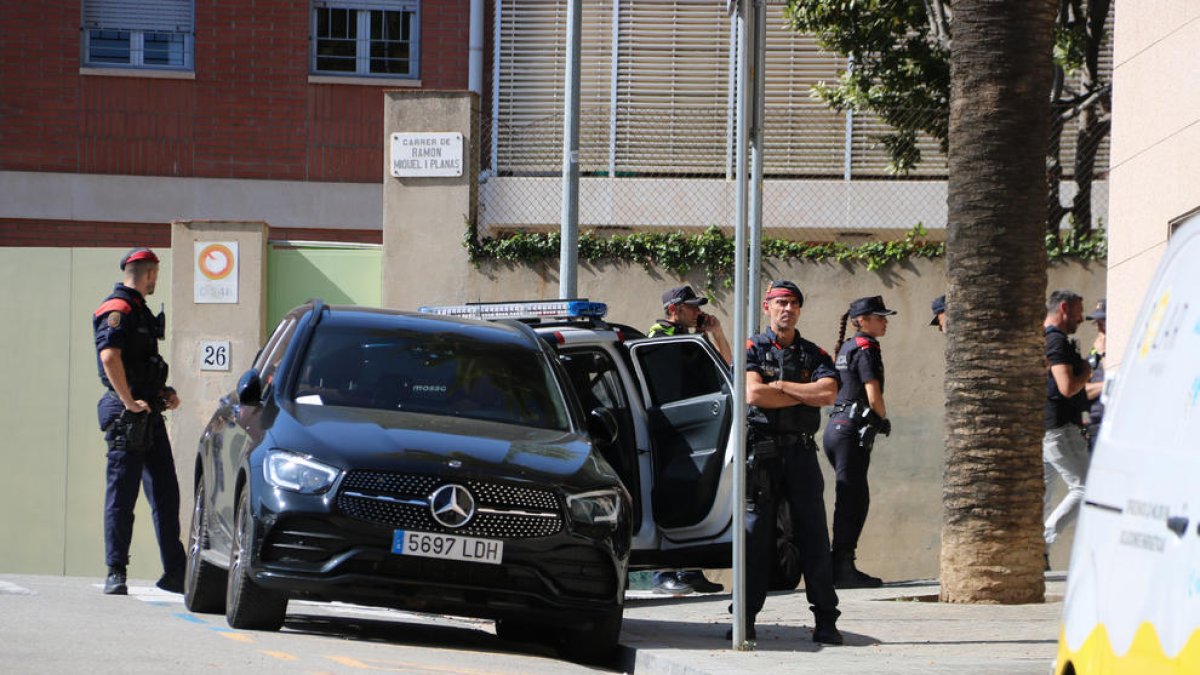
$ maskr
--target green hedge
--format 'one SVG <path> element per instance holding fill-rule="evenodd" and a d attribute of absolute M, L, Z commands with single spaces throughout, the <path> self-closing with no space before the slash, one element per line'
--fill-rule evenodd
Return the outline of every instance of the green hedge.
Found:
<path fill-rule="evenodd" d="M 681 232 L 648 232 L 618 235 L 600 236 L 588 230 L 579 236 L 579 261 L 590 263 L 621 262 L 663 267 L 682 276 L 696 269 L 706 270 L 710 289 L 719 283 L 727 287 L 731 286 L 734 267 L 734 240 L 726 236 L 715 225 L 694 235 Z M 919 223 L 900 240 L 849 245 L 838 242 L 806 242 L 764 237 L 762 244 L 763 259 L 784 262 L 795 260 L 860 264 L 871 270 L 879 270 L 890 264 L 914 258 L 936 258 L 945 255 L 945 243 L 927 241 L 927 230 Z M 559 259 L 560 233 L 513 232 L 499 237 L 479 238 L 476 226 L 468 226 L 464 240 L 471 262 L 477 266 L 491 262 L 531 265 Z M 1047 233 L 1046 244 L 1049 260 L 1076 259 L 1088 261 L 1103 260 L 1107 254 L 1104 230 L 1096 230 L 1089 234 L 1057 236 Z"/>

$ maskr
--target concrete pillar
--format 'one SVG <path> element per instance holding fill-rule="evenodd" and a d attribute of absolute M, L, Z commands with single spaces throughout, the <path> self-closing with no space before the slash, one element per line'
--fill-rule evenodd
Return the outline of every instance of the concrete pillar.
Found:
<path fill-rule="evenodd" d="M 183 532 L 187 532 L 193 498 L 195 456 L 200 436 L 221 397 L 233 390 L 240 375 L 251 366 L 257 351 L 265 340 L 267 224 L 262 222 L 174 221 L 171 229 L 172 311 L 168 318 L 168 330 L 172 337 L 169 383 L 177 389 L 181 402 L 180 408 L 170 414 L 170 431 L 181 493 L 181 513 Z M 238 242 L 237 302 L 229 304 L 199 304 L 195 302 L 196 242 Z M 201 343 L 206 341 L 229 341 L 229 370 L 201 370 Z"/>
<path fill-rule="evenodd" d="M 475 222 L 479 163 L 479 98 L 471 92 L 413 91 L 386 93 L 384 131 L 384 174 L 382 303 L 388 308 L 413 309 L 422 304 L 465 302 L 470 299 L 470 265 L 462 242 L 468 224 Z M 456 177 L 416 177 L 396 178 L 391 175 L 390 138 L 395 132 L 459 132 L 463 138 L 463 174 Z"/>

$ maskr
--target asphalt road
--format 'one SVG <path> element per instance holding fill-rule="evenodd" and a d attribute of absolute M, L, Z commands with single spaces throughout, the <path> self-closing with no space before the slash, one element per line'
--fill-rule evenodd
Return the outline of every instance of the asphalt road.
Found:
<path fill-rule="evenodd" d="M 301 602 L 290 602 L 285 627 L 277 633 L 232 630 L 221 615 L 192 614 L 182 604 L 182 595 L 164 593 L 145 580 L 131 580 L 129 597 L 105 596 L 101 593 L 101 579 L 0 574 L 0 673 L 187 673 L 236 672 L 313 674 L 375 672 L 487 675 L 507 673 L 525 675 L 603 672 L 558 659 L 549 647 L 508 642 L 496 638 L 492 622 L 344 605 Z"/>

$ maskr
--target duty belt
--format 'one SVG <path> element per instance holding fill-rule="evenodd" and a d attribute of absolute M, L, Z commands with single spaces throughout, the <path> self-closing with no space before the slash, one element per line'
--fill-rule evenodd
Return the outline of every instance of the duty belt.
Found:
<path fill-rule="evenodd" d="M 769 433 L 768 436 L 778 444 L 782 446 L 799 445 L 815 444 L 814 434 L 810 433 Z"/>
<path fill-rule="evenodd" d="M 849 417 L 854 417 L 858 409 L 863 409 L 859 406 L 866 407 L 866 403 L 861 403 L 857 401 L 848 401 L 834 404 L 829 413 L 830 417 L 844 414 Z"/>

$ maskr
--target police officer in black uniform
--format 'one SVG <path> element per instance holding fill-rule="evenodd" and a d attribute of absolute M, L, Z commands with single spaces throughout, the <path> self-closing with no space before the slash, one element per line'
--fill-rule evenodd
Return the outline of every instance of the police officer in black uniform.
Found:
<path fill-rule="evenodd" d="M 886 333 L 889 317 L 897 312 L 886 307 L 881 295 L 855 299 L 842 317 L 835 365 L 841 377 L 841 387 L 823 435 L 824 451 L 836 473 L 836 496 L 833 523 L 832 552 L 835 587 L 840 588 L 874 588 L 882 585 L 882 580 L 858 570 L 855 564 L 856 550 L 866 519 L 870 504 L 868 473 L 872 448 L 877 434 L 890 435 L 891 426 L 884 401 L 884 368 L 878 339 Z M 844 340 L 848 320 L 852 322 L 857 332 L 850 340 Z"/>
<path fill-rule="evenodd" d="M 812 342 L 802 338 L 796 328 L 804 298 L 799 288 L 791 281 L 776 281 L 771 283 L 762 306 L 769 316 L 769 328 L 748 339 L 746 372 L 749 430 L 747 540 L 747 609 L 749 620 L 745 633 L 748 639 L 756 639 L 754 618 L 764 605 L 771 569 L 776 559 L 775 526 L 778 500 L 788 503 L 794 542 L 800 552 L 807 598 L 815 618 L 813 641 L 826 644 L 843 644 L 843 637 L 836 627 L 838 598 L 834 588 L 823 494 L 824 482 L 817 459 L 814 435 L 820 426 L 820 406 L 833 403 L 838 386 L 838 375 L 828 354 Z"/>
<path fill-rule="evenodd" d="M 167 364 L 158 353 L 158 341 L 164 337 L 165 315 L 155 316 L 146 305 L 146 297 L 154 293 L 159 271 L 159 260 L 149 248 L 134 248 L 119 262 L 125 277 L 92 315 L 99 377 L 107 390 L 98 403 L 99 422 L 108 446 L 104 529 L 108 572 L 103 593 L 114 595 L 127 595 L 126 574 L 139 482 L 143 483 L 151 506 L 164 573 L 156 585 L 170 592 L 182 593 L 186 558 L 180 539 L 179 510 L 180 495 L 171 447 L 161 412 L 179 407 L 176 391 L 167 385 Z"/>
<path fill-rule="evenodd" d="M 1096 322 L 1097 334 L 1087 360 L 1093 374 L 1084 387 L 1089 402 L 1087 426 L 1088 446 L 1089 455 L 1093 453 L 1097 441 L 1105 407 L 1101 397 L 1105 380 L 1104 364 L 1106 353 L 1106 300 L 1102 298 L 1098 302 L 1094 311 L 1086 315 L 1085 319 Z"/>

